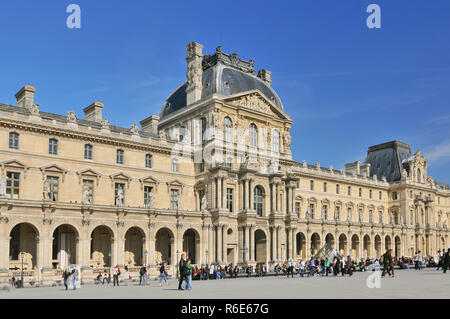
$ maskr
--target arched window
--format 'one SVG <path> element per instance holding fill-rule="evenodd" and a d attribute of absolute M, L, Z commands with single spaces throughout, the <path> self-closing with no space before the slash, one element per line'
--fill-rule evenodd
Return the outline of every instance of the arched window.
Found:
<path fill-rule="evenodd" d="M 186 136 L 186 128 L 185 126 L 181 126 L 179 129 L 179 142 L 183 142 Z"/>
<path fill-rule="evenodd" d="M 232 122 L 230 118 L 229 117 L 225 117 L 224 120 L 224 140 L 227 142 L 232 142 L 233 140 Z"/>
<path fill-rule="evenodd" d="M 272 137 L 272 151 L 276 153 L 278 153 L 280 150 L 280 135 L 278 130 L 276 128 L 273 132 Z"/>
<path fill-rule="evenodd" d="M 146 154 L 145 159 L 145 167 L 147 168 L 151 168 L 152 166 L 152 155 L 150 154 Z"/>
<path fill-rule="evenodd" d="M 18 149 L 19 141 L 19 134 L 14 132 L 10 132 L 9 135 L 9 148 L 12 149 Z"/>
<path fill-rule="evenodd" d="M 421 182 L 421 171 L 418 167 L 417 172 L 417 180 L 420 184 Z"/>
<path fill-rule="evenodd" d="M 263 208 L 264 192 L 263 188 L 259 186 L 256 186 L 254 189 L 254 209 L 256 212 L 258 216 L 263 216 Z"/>
<path fill-rule="evenodd" d="M 256 125 L 252 123 L 249 128 L 249 145 L 252 147 L 257 147 L 257 129 Z"/>

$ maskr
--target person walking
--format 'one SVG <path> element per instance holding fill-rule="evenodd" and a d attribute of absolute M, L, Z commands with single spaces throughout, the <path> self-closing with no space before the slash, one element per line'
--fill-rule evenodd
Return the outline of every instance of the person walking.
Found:
<path fill-rule="evenodd" d="M 168 286 L 169 284 L 167 278 L 164 262 L 162 262 L 160 266 L 159 273 L 160 271 L 160 287 L 162 287 L 162 280 L 164 279 L 165 282 Z"/>
<path fill-rule="evenodd" d="M 147 270 L 145 266 L 142 266 L 140 269 L 139 273 L 140 277 L 140 281 L 139 284 L 140 286 L 143 281 L 145 286 L 145 284 L 149 285 L 147 278 L 147 274 L 146 276 Z"/>
<path fill-rule="evenodd" d="M 74 268 L 71 273 L 73 288 L 73 290 L 76 290 L 76 285 L 78 278 L 78 270 L 75 268 Z"/>
<path fill-rule="evenodd" d="M 325 259 L 325 267 L 326 271 L 326 275 L 327 277 L 330 271 L 330 261 L 328 257 Z"/>
<path fill-rule="evenodd" d="M 99 273 L 98 274 L 96 278 L 96 285 L 102 284 L 102 274 L 101 272 Z"/>
<path fill-rule="evenodd" d="M 62 276 L 64 284 L 66 290 L 68 290 L 68 279 L 70 275 L 70 274 L 67 268 L 66 268 L 63 273 L 63 276 Z"/>
<path fill-rule="evenodd" d="M 423 267 L 424 258 L 422 253 L 420 250 L 418 253 L 418 268 L 420 271 Z"/>
<path fill-rule="evenodd" d="M 443 270 L 444 268 L 443 274 L 446 274 L 447 272 L 447 270 L 450 266 L 450 248 L 448 248 L 447 252 L 444 254 L 443 259 L 443 266 L 442 264 Z"/>
<path fill-rule="evenodd" d="M 390 277 L 394 277 L 394 272 L 392 255 L 392 249 L 388 249 L 384 255 L 383 256 L 383 266 L 382 277 L 385 277 L 386 271 Z M 392 275 L 391 273 L 392 270 Z"/>
<path fill-rule="evenodd" d="M 187 261 L 186 266 L 186 289 L 188 290 L 192 290 L 191 284 L 192 282 L 192 278 L 193 268 L 191 264 L 191 260 L 190 257 Z"/>
<path fill-rule="evenodd" d="M 185 259 L 186 255 L 184 252 L 181 255 L 181 257 L 179 263 L 179 283 L 178 290 L 185 290 L 182 288 L 182 284 L 184 280 L 186 280 L 185 276 L 187 268 L 186 267 L 186 263 Z"/>

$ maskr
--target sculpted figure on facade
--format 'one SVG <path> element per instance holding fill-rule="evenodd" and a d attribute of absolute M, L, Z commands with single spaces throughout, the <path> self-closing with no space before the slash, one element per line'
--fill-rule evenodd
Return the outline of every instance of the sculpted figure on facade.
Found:
<path fill-rule="evenodd" d="M 83 204 L 92 204 L 92 201 L 91 196 L 92 192 L 91 188 L 87 185 L 84 185 L 83 188 L 83 194 L 82 198 Z"/>
<path fill-rule="evenodd" d="M 39 113 L 39 105 L 37 104 L 33 104 L 29 109 L 29 110 L 32 115 L 38 115 Z"/>
<path fill-rule="evenodd" d="M 347 212 L 347 221 L 350 222 L 351 222 L 352 218 L 351 209 L 348 209 Z"/>
<path fill-rule="evenodd" d="M 148 204 L 149 208 L 153 208 L 154 206 L 155 200 L 155 196 L 153 190 L 152 190 L 149 195 L 149 200 Z"/>
<path fill-rule="evenodd" d="M 70 123 L 75 123 L 77 122 L 76 115 L 74 111 L 71 111 L 67 112 L 67 121 Z"/>
<path fill-rule="evenodd" d="M 139 130 L 137 125 L 135 124 L 133 124 L 130 129 L 131 134 L 135 135 L 139 133 Z"/>
<path fill-rule="evenodd" d="M 379 223 L 382 224 L 383 224 L 384 220 L 383 222 L 383 214 L 381 211 L 379 214 Z"/>
<path fill-rule="evenodd" d="M 105 129 L 109 129 L 109 122 L 107 118 L 103 118 L 101 121 L 102 128 Z"/>
<path fill-rule="evenodd" d="M 124 204 L 124 194 L 122 189 L 120 187 L 117 192 L 116 201 L 116 206 L 123 206 Z"/>
<path fill-rule="evenodd" d="M 362 222 L 363 218 L 363 213 L 361 208 L 359 211 L 359 222 Z"/>
<path fill-rule="evenodd" d="M 6 197 L 6 190 L 7 182 L 5 176 L 2 176 L 0 179 L 0 197 Z"/>
<path fill-rule="evenodd" d="M 189 86 L 200 86 L 202 85 L 201 81 L 202 73 L 200 69 L 202 67 L 194 64 L 190 64 L 186 75 L 187 77 L 187 81 Z"/>
<path fill-rule="evenodd" d="M 374 222 L 374 215 L 373 211 L 370 211 L 369 216 L 369 221 L 372 225 Z"/>
<path fill-rule="evenodd" d="M 206 190 L 203 196 L 201 201 L 202 211 L 207 211 L 208 207 L 207 193 Z"/>
<path fill-rule="evenodd" d="M 46 179 L 43 186 L 43 200 L 50 200 L 50 181 L 47 179 Z"/>
<path fill-rule="evenodd" d="M 287 131 L 284 131 L 283 136 L 283 142 L 285 149 L 288 149 L 290 147 L 291 143 L 291 136 L 289 132 L 289 131 L 285 130 Z"/>

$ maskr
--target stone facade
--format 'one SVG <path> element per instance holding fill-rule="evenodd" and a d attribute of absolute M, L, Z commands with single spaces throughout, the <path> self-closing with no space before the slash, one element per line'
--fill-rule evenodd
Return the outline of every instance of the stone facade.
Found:
<path fill-rule="evenodd" d="M 412 256 L 418 249 L 431 256 L 448 245 L 448 220 L 450 212 L 450 191 L 447 185 L 437 183 L 427 173 L 427 162 L 420 151 L 396 163 L 400 178 L 376 176 L 384 167 L 371 167 L 371 148 L 366 163 L 354 162 L 339 170 L 297 162 L 292 159 L 290 129 L 292 122 L 271 87 L 270 71 L 261 70 L 255 76 L 252 59 L 248 62 L 224 53 L 220 47 L 213 56 L 203 55 L 201 45 L 191 42 L 187 49 L 187 82 L 172 94 L 164 104 L 160 116 L 153 115 L 129 129 L 114 126 L 102 115 L 103 103 L 96 102 L 85 108 L 85 120 L 80 119 L 71 111 L 65 116 L 42 112 L 34 100 L 35 87 L 27 85 L 17 93 L 18 106 L 0 105 L 0 169 L 0 278 L 4 281 L 21 269 L 23 260 L 26 275 L 43 282 L 59 278 L 63 268 L 73 264 L 81 265 L 83 276 L 89 277 L 114 265 L 126 266 L 135 273 L 141 265 L 147 265 L 155 272 L 157 262 L 165 261 L 173 268 L 182 251 L 186 251 L 195 264 L 216 263 L 276 263 L 289 259 L 308 258 L 327 242 L 342 254 L 355 258 L 378 257 L 388 248 L 393 248 L 396 256 Z M 374 147 L 374 151 L 399 147 L 408 151 L 410 146 L 398 141 Z M 178 91 L 184 99 L 181 104 L 173 97 Z M 211 89 L 223 84 L 221 94 Z M 227 80 L 241 77 L 242 82 Z"/>

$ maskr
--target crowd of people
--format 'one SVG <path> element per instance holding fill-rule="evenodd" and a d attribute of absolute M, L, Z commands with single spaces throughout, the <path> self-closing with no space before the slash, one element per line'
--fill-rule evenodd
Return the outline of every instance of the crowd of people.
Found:
<path fill-rule="evenodd" d="M 445 275 L 450 267 L 450 247 L 447 251 L 443 250 L 437 251 L 437 261 L 431 256 L 424 256 L 420 250 L 412 257 L 392 257 L 392 249 L 387 250 L 380 258 L 373 259 L 369 258 L 357 260 L 353 260 L 349 255 L 345 258 L 338 255 L 333 258 L 324 257 L 295 261 L 290 260 L 283 263 L 270 266 L 264 263 L 258 263 L 254 265 L 235 265 L 231 264 L 225 265 L 216 264 L 193 266 L 191 260 L 183 253 L 178 265 L 179 290 L 192 290 L 192 280 L 220 280 L 226 278 L 249 277 L 262 277 L 270 273 L 276 276 L 283 275 L 289 277 L 296 275 L 300 277 L 331 276 L 352 276 L 355 271 L 365 271 L 383 269 L 382 276 L 388 275 L 393 278 L 395 265 L 400 269 L 412 269 L 420 270 L 426 267 L 437 267 L 438 271 L 441 267 Z M 111 267 L 109 273 L 98 273 L 95 279 L 96 285 L 110 284 L 112 275 L 113 286 L 119 286 L 119 278 L 124 272 L 117 266 Z M 80 276 L 77 267 L 70 270 L 66 268 L 62 275 L 63 283 L 67 291 L 71 282 L 74 291 Z M 159 286 L 169 285 L 167 269 L 165 263 L 161 262 L 158 267 L 159 273 Z M 147 267 L 142 266 L 139 271 L 139 285 L 149 285 Z M 20 278 L 13 277 L 10 283 L 16 287 L 21 287 Z M 128 272 L 128 279 L 133 279 Z M 126 266 L 124 271 L 128 271 Z"/>

